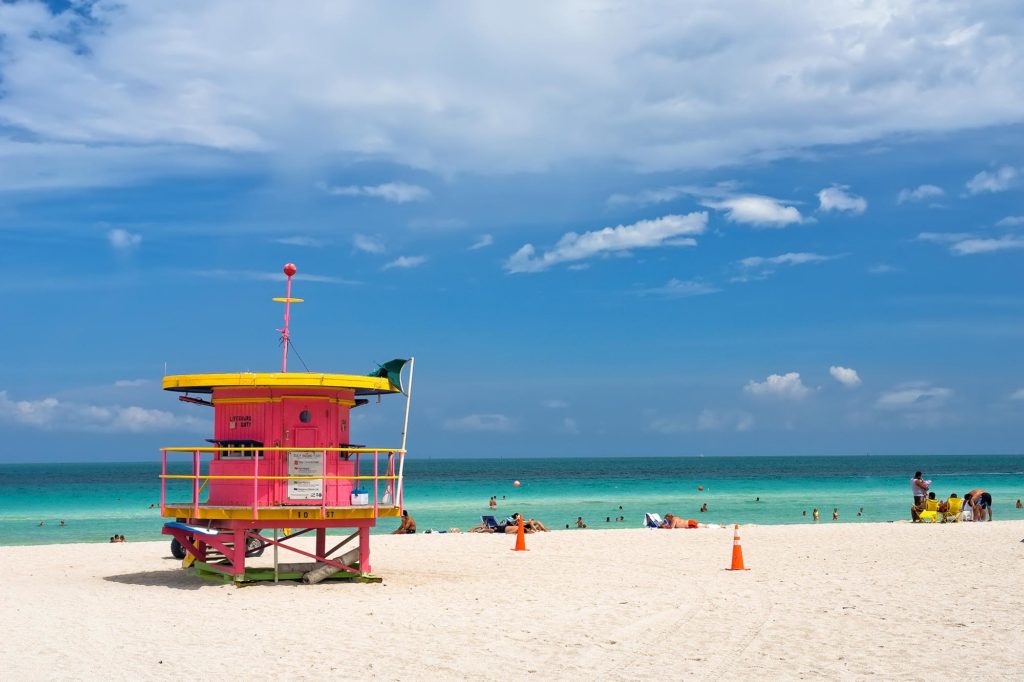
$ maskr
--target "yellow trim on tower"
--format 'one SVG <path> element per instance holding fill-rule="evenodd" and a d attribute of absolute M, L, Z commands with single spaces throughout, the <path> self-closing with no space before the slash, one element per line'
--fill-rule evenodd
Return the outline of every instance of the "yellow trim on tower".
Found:
<path fill-rule="evenodd" d="M 295 372 L 287 373 L 227 373 L 172 375 L 163 377 L 163 389 L 171 391 L 209 393 L 215 388 L 320 388 L 353 389 L 358 393 L 398 393 L 400 389 L 391 385 L 387 378 L 353 375 Z"/>

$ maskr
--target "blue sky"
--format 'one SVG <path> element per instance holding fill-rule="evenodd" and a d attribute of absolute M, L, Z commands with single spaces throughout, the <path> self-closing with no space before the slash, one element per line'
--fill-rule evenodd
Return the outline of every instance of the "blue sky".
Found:
<path fill-rule="evenodd" d="M 1024 14 L 1017 3 L 744 3 L 696 2 L 683 14 L 676 3 L 523 3 L 515 8 L 451 3 L 380 7 L 343 3 L 304 8 L 184 2 L 162 7 L 134 3 L 0 3 L 0 292 L 5 302 L 0 371 L 0 461 L 146 459 L 162 445 L 194 444 L 209 436 L 209 414 L 158 390 L 165 363 L 171 373 L 277 369 L 282 263 L 297 263 L 294 340 L 310 370 L 363 374 L 390 357 L 417 355 L 410 448 L 427 456 L 655 455 L 1021 452 L 1024 409 L 1024 86 Z M 354 424 L 358 440 L 387 447 L 398 443 L 400 405 L 367 406 Z"/>

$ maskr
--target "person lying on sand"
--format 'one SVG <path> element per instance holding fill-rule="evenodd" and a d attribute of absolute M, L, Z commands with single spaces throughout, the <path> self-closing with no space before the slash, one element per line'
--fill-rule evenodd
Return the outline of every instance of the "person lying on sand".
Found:
<path fill-rule="evenodd" d="M 530 533 L 535 532 L 547 532 L 550 530 L 540 522 L 531 518 L 524 521 L 524 532 Z M 518 533 L 518 524 L 522 519 L 518 513 L 512 515 L 512 521 L 505 525 L 504 530 L 505 534 Z"/>
<path fill-rule="evenodd" d="M 665 529 L 684 528 L 697 528 L 699 525 L 696 520 L 688 520 L 680 518 L 672 514 L 666 513 L 664 516 L 664 521 L 660 527 Z"/>

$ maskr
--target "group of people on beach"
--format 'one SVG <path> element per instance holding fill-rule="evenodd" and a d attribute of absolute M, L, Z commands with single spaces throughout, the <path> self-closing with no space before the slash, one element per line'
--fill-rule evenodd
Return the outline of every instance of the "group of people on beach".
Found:
<path fill-rule="evenodd" d="M 512 534 L 518 532 L 519 524 L 523 523 L 523 530 L 527 533 L 550 531 L 542 522 L 532 518 L 523 520 L 519 513 L 514 513 L 502 522 L 492 526 L 485 523 L 469 528 L 466 532 L 479 533 L 501 533 Z M 416 534 L 416 521 L 408 511 L 403 509 L 400 526 L 391 534 Z M 458 528 L 452 528 L 443 532 L 458 533 L 463 532 Z M 424 532 L 430 533 L 439 531 L 428 530 Z"/>
<path fill-rule="evenodd" d="M 550 529 L 538 520 L 531 518 L 524 520 L 519 513 L 514 513 L 495 526 L 482 523 L 476 526 L 469 528 L 467 532 L 478 533 L 498 533 L 513 534 L 518 532 L 520 523 L 522 523 L 524 532 L 528 533 L 539 532 L 549 532 Z"/>
<path fill-rule="evenodd" d="M 959 506 L 959 515 L 962 520 L 980 522 L 993 520 L 992 511 L 992 495 L 983 489 L 975 488 L 968 492 L 959 501 L 956 493 L 951 493 L 947 500 L 937 500 L 934 491 L 929 490 L 933 481 L 924 479 L 922 472 L 918 470 L 911 481 L 911 486 L 914 502 L 910 510 L 912 522 L 924 521 L 926 515 L 934 512 L 937 518 L 944 520 Z"/>
<path fill-rule="evenodd" d="M 109 543 L 122 543 L 127 542 L 124 535 L 115 535 L 110 538 Z"/>

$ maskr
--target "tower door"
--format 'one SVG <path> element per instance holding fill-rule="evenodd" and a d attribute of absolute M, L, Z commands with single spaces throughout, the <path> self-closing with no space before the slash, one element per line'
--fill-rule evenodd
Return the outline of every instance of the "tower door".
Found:
<path fill-rule="evenodd" d="M 301 477 L 320 476 L 324 473 L 325 456 L 322 451 L 303 450 L 299 448 L 313 448 L 321 446 L 318 413 L 315 405 L 309 405 L 303 400 L 284 400 L 283 405 L 284 429 L 284 444 L 297 449 L 288 451 L 286 459 L 287 475 Z M 319 503 L 323 499 L 325 487 L 323 479 L 301 478 L 289 478 L 286 482 L 286 503 L 297 504 Z"/>

